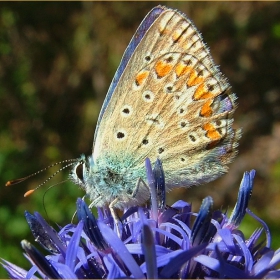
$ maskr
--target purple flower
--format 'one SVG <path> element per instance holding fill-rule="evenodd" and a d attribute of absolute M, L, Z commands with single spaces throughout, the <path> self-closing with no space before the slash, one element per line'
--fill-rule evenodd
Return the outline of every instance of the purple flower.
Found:
<path fill-rule="evenodd" d="M 50 227 L 38 213 L 32 214 L 26 212 L 25 216 L 36 241 L 49 253 L 45 256 L 27 241 L 22 241 L 22 246 L 25 252 L 25 256 L 33 266 L 27 271 L 7 261 L 2 259 L 1 263 L 11 278 L 32 278 L 36 277 L 47 278 L 88 278 L 92 279 L 115 278 L 173 278 L 280 278 L 280 271 L 276 268 L 280 261 L 280 250 L 274 251 L 270 248 L 271 239 L 269 230 L 265 223 L 247 209 L 252 190 L 255 171 L 245 172 L 241 184 L 236 205 L 229 218 L 226 213 L 213 210 L 213 201 L 211 197 L 207 197 L 203 200 L 198 214 L 193 213 L 190 204 L 181 200 L 169 207 L 165 205 L 165 193 L 164 174 L 161 163 L 157 161 L 153 170 L 149 160 L 146 160 L 147 180 L 151 190 L 151 202 L 149 207 L 132 207 L 126 210 L 120 220 L 117 230 L 112 216 L 108 208 L 98 208 L 98 218 L 94 217 L 87 205 L 82 199 L 77 199 L 77 216 L 79 221 L 77 225 L 70 224 L 57 231 Z M 259 221 L 262 227 L 254 231 L 249 239 L 245 239 L 243 233 L 238 229 L 241 222 L 246 213 Z M 264 230 L 266 240 L 261 239 Z M 191 216 L 197 217 L 193 223 Z"/>

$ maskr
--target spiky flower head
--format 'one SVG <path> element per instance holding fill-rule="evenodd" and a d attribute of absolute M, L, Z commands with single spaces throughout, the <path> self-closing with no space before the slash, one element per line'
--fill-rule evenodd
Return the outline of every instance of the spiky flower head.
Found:
<path fill-rule="evenodd" d="M 149 160 L 146 160 L 147 180 L 151 190 L 151 202 L 149 207 L 132 207 L 126 210 L 117 224 L 108 208 L 97 208 L 98 215 L 96 219 L 83 199 L 77 199 L 77 216 L 79 221 L 77 225 L 69 224 L 57 231 L 47 224 L 39 213 L 31 214 L 26 211 L 25 216 L 36 241 L 49 253 L 45 256 L 26 240 L 22 241 L 22 246 L 25 251 L 25 256 L 33 266 L 27 271 L 3 259 L 2 264 L 11 278 L 32 278 L 36 277 L 47 278 L 111 279 L 124 278 L 159 278 L 163 279 L 200 278 L 280 278 L 280 271 L 276 268 L 280 261 L 280 250 L 274 251 L 270 248 L 271 237 L 268 228 L 265 223 L 248 210 L 248 203 L 251 196 L 255 171 L 245 172 L 240 187 L 237 202 L 229 218 L 223 211 L 213 211 L 213 201 L 211 197 L 207 197 L 203 200 L 198 213 L 193 213 L 190 204 L 181 200 L 169 207 L 165 205 L 165 197 L 164 174 L 161 163 L 157 161 L 153 170 Z M 261 223 L 261 228 L 255 230 L 247 240 L 239 227 L 247 212 Z M 266 240 L 261 240 L 263 231 L 265 231 Z"/>

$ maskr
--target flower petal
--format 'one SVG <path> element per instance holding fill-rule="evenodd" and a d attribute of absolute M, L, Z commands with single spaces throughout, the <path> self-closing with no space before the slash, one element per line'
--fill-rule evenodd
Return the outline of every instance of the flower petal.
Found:
<path fill-rule="evenodd" d="M 66 251 L 65 264 L 69 267 L 72 272 L 74 272 L 74 268 L 77 261 L 77 257 L 78 247 L 80 240 L 81 235 L 83 227 L 83 221 L 80 221 L 76 228 L 76 229 L 69 243 Z"/>
<path fill-rule="evenodd" d="M 112 248 L 118 256 L 119 256 L 135 278 L 141 279 L 145 278 L 145 277 L 141 270 L 127 249 L 124 244 L 113 230 L 103 223 L 98 221 L 98 225 L 101 231 L 103 236 L 107 242 Z"/>
<path fill-rule="evenodd" d="M 145 161 L 146 173 L 148 184 L 150 189 L 151 197 L 151 217 L 155 220 L 157 220 L 158 216 L 158 206 L 156 188 L 156 181 L 155 176 L 153 172 L 150 160 L 147 158 Z"/>
<path fill-rule="evenodd" d="M 101 250 L 106 250 L 108 247 L 99 229 L 96 218 L 93 216 L 87 205 L 83 200 L 79 198 L 77 201 L 77 213 L 78 219 L 83 221 L 84 226 L 84 230 L 87 235 L 92 242 L 96 247 L 97 248 Z"/>
<path fill-rule="evenodd" d="M 154 167 L 153 172 L 155 179 L 155 184 L 157 195 L 157 207 L 159 210 L 163 210 L 165 206 L 166 195 L 165 182 L 165 178 L 162 163 L 159 159 L 157 159 Z"/>
<path fill-rule="evenodd" d="M 160 278 L 171 278 L 172 275 L 179 271 L 183 264 L 187 262 L 201 251 L 205 249 L 207 245 L 208 244 L 202 244 L 185 251 L 184 251 L 180 253 L 175 257 L 171 258 L 169 262 L 165 264 L 165 266 L 162 270 L 160 274 Z"/>
<path fill-rule="evenodd" d="M 41 271 L 43 273 L 48 277 L 50 278 L 57 279 L 61 278 L 61 277 L 56 270 L 48 260 L 38 251 L 35 247 L 25 240 L 24 239 L 21 243 L 23 248 L 32 260 Z"/>
<path fill-rule="evenodd" d="M 211 227 L 214 227 L 211 223 L 213 200 L 210 196 L 207 196 L 202 202 L 198 215 L 196 219 L 192 230 L 191 241 L 192 245 L 194 246 L 202 243 L 203 242 L 208 242 L 213 236 L 214 232 L 211 231 Z"/>
<path fill-rule="evenodd" d="M 253 187 L 253 180 L 255 176 L 255 170 L 251 170 L 250 172 L 245 172 L 243 176 L 243 178 L 241 182 L 237 200 L 236 204 L 234 208 L 227 224 L 227 226 L 233 228 L 237 228 L 240 224 L 246 212 L 246 208 L 248 207 L 249 200 L 251 196 Z"/>
<path fill-rule="evenodd" d="M 157 279 L 158 277 L 157 265 L 156 260 L 156 254 L 154 241 L 154 237 L 152 232 L 148 225 L 144 224 L 142 230 L 142 246 L 145 258 L 145 260 L 147 271 L 147 278 L 150 279 Z"/>
<path fill-rule="evenodd" d="M 10 278 L 13 279 L 25 279 L 27 274 L 27 271 L 21 268 L 16 265 L 9 262 L 1 258 L 1 262 L 0 262 L 3 267 L 8 273 Z"/>

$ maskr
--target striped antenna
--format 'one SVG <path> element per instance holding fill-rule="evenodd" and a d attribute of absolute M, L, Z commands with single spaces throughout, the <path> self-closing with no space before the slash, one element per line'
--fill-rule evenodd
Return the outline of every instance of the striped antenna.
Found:
<path fill-rule="evenodd" d="M 34 176 L 50 168 L 62 163 L 69 163 L 67 164 L 54 173 L 42 183 L 35 188 L 26 192 L 24 195 L 24 197 L 25 197 L 31 194 L 36 190 L 42 186 L 46 183 L 56 175 L 63 170 L 73 165 L 79 161 L 79 159 L 70 159 L 62 161 L 61 161 L 48 166 L 47 167 L 36 172 L 32 174 L 25 177 L 9 181 L 6 184 L 6 186 L 11 186 L 22 182 L 28 179 L 29 178 Z"/>

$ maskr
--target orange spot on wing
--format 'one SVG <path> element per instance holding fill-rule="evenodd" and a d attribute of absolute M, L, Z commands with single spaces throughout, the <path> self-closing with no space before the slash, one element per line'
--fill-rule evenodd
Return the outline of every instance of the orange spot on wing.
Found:
<path fill-rule="evenodd" d="M 205 88 L 204 83 L 203 83 L 199 85 L 195 92 L 193 97 L 195 101 L 196 100 L 205 99 L 210 98 L 215 96 L 210 92 L 208 92 Z"/>
<path fill-rule="evenodd" d="M 138 86 L 142 85 L 145 80 L 147 77 L 149 73 L 148 71 L 144 71 L 139 73 L 138 73 L 135 79 L 135 81 L 137 85 Z"/>
<path fill-rule="evenodd" d="M 221 135 L 220 134 L 214 126 L 210 123 L 206 123 L 203 127 L 204 130 L 207 131 L 206 134 L 207 137 L 214 141 L 220 140 L 221 139 Z"/>
<path fill-rule="evenodd" d="M 203 82 L 204 81 L 203 77 L 198 77 L 196 70 L 189 66 L 184 65 L 186 64 L 181 63 L 177 65 L 175 69 L 175 74 L 176 72 L 177 77 L 179 77 L 188 73 L 190 73 L 190 74 L 187 81 L 187 86 L 189 87 L 194 86 Z"/>
<path fill-rule="evenodd" d="M 213 111 L 211 107 L 211 103 L 212 105 L 213 100 L 210 100 L 206 101 L 204 105 L 202 107 L 200 113 L 201 116 L 206 117 L 210 117 L 212 115 Z"/>
<path fill-rule="evenodd" d="M 182 63 L 180 63 L 176 66 L 175 71 L 176 74 L 178 78 L 179 77 L 186 74 L 186 73 L 190 72 L 192 68 Z"/>
<path fill-rule="evenodd" d="M 169 64 L 162 61 L 158 61 L 155 66 L 155 69 L 157 76 L 161 78 L 165 76 L 171 71 L 172 67 L 173 66 Z"/>
<path fill-rule="evenodd" d="M 201 77 L 198 77 L 197 74 L 197 72 L 193 69 L 190 74 L 189 78 L 187 82 L 187 84 L 189 87 L 192 86 L 202 83 L 205 80 Z"/>

